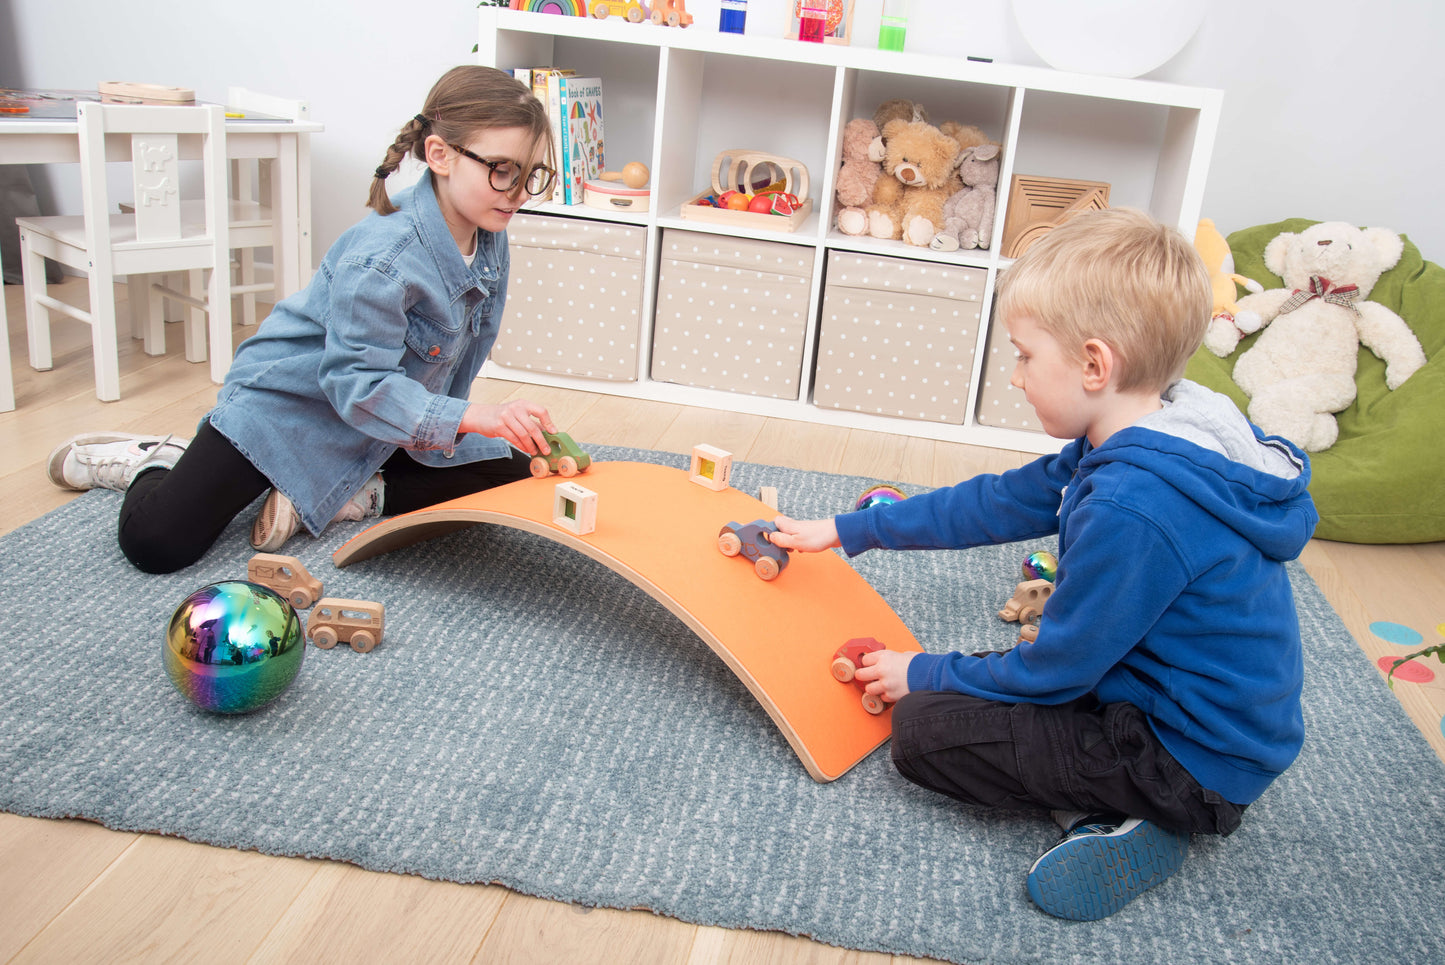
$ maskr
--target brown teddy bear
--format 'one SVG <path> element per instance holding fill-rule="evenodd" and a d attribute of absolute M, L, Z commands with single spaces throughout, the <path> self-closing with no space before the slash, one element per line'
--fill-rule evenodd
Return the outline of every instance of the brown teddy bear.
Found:
<path fill-rule="evenodd" d="M 915 246 L 928 247 L 943 226 L 943 204 L 962 184 L 956 172 L 959 142 L 939 128 L 925 122 L 898 120 L 889 121 L 881 130 L 886 149 L 882 175 L 875 184 L 872 203 L 867 206 L 868 232 L 874 238 L 900 240 Z"/>
<path fill-rule="evenodd" d="M 861 235 L 866 231 L 867 217 L 863 207 L 871 201 L 874 187 L 882 171 L 882 164 L 869 158 L 870 146 L 879 134 L 878 126 L 870 119 L 858 118 L 849 121 L 844 128 L 842 149 L 843 161 L 838 174 L 835 192 L 838 207 L 836 220 L 840 231 L 850 235 Z"/>

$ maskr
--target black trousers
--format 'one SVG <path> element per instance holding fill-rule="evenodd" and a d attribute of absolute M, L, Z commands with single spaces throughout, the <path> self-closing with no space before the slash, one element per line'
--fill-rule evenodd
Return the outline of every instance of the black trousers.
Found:
<path fill-rule="evenodd" d="M 210 548 L 236 515 L 272 486 L 269 480 L 206 421 L 173 469 L 150 469 L 136 476 L 126 493 L 119 519 L 118 538 L 123 553 L 137 568 L 150 573 L 171 573 L 195 562 Z M 394 516 L 529 476 L 529 457 L 514 450 L 511 457 L 440 468 L 422 466 L 400 449 L 381 467 L 385 485 L 383 513 Z"/>
<path fill-rule="evenodd" d="M 1201 786 L 1163 746 L 1138 708 L 1128 703 L 1102 705 L 1090 697 L 1063 705 L 1007 704 L 949 692 L 915 692 L 898 701 L 892 712 L 892 758 L 899 772 L 910 781 L 970 805 L 1013 809 L 1106 812 L 1143 818 L 1177 832 L 1227 834 L 1238 828 L 1244 808 Z"/>

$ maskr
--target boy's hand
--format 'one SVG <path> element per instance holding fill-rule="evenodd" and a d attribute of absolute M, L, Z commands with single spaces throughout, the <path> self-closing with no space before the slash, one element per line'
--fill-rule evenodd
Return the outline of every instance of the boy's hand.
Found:
<path fill-rule="evenodd" d="M 551 451 L 542 433 L 544 429 L 554 434 L 557 429 L 546 407 L 524 400 L 516 400 L 499 405 L 469 404 L 460 426 L 462 432 L 474 432 L 485 436 L 501 438 L 528 455 L 545 454 Z"/>
<path fill-rule="evenodd" d="M 863 666 L 856 671 L 856 679 L 865 682 L 867 692 L 878 696 L 890 703 L 896 702 L 910 692 L 907 680 L 907 670 L 915 652 L 901 652 L 889 650 L 882 650 L 863 654 L 861 660 Z"/>
<path fill-rule="evenodd" d="M 796 521 L 784 515 L 778 515 L 773 519 L 779 531 L 771 535 L 770 541 L 780 548 L 802 552 L 817 552 L 840 546 L 840 542 L 836 527 L 832 519 L 811 521 Z"/>

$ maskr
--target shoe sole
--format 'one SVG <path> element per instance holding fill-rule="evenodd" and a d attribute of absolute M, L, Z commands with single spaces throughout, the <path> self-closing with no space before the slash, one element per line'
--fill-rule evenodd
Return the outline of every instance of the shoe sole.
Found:
<path fill-rule="evenodd" d="M 144 436 L 131 433 L 109 432 L 93 432 L 75 435 L 52 450 L 47 462 L 47 476 L 53 484 L 61 488 L 74 491 L 86 491 L 81 487 L 75 487 L 63 479 L 63 468 L 65 459 L 71 449 L 80 445 L 102 444 L 132 440 L 139 442 L 158 441 L 166 437 L 156 436 Z"/>
<path fill-rule="evenodd" d="M 1099 920 L 1114 914 L 1145 891 L 1163 882 L 1178 870 L 1188 851 L 1188 835 L 1167 830 L 1150 822 L 1141 822 L 1133 829 L 1118 835 L 1088 835 L 1066 840 L 1042 856 L 1029 872 L 1027 886 L 1030 897 L 1042 910 L 1057 917 L 1081 921 Z"/>
<path fill-rule="evenodd" d="M 280 514 L 280 501 L 285 498 L 278 490 L 273 489 L 267 496 L 253 525 L 250 540 L 252 547 L 260 552 L 273 552 L 281 548 L 294 532 L 288 533 L 281 539 L 275 539 L 278 534 L 277 524 Z"/>

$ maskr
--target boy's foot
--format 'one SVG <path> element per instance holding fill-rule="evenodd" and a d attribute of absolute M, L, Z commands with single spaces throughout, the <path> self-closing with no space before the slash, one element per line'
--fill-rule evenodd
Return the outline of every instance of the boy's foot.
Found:
<path fill-rule="evenodd" d="M 251 543 L 256 550 L 263 552 L 274 552 L 282 547 L 300 527 L 299 516 L 289 498 L 274 488 L 266 498 L 252 528 Z M 384 497 L 384 482 L 380 474 L 373 474 L 363 486 L 341 509 L 331 522 L 356 521 L 380 516 Z"/>
<path fill-rule="evenodd" d="M 54 484 L 64 489 L 81 490 L 100 488 L 124 492 L 141 469 L 156 468 L 172 468 L 184 452 L 189 441 L 168 436 L 141 435 L 115 432 L 94 432 L 75 436 L 53 450 L 48 460 L 47 475 Z"/>
<path fill-rule="evenodd" d="M 1030 897 L 1046 913 L 1072 920 L 1098 920 L 1113 914 L 1148 889 L 1170 877 L 1181 866 L 1188 850 L 1189 836 L 1138 818 L 1119 819 L 1097 814 L 1071 827 L 1057 844 L 1038 859 L 1028 873 L 1027 886 Z"/>

